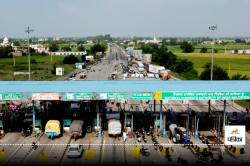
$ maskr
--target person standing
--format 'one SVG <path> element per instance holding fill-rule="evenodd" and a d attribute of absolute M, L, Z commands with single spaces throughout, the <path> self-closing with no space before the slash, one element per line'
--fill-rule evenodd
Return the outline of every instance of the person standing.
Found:
<path fill-rule="evenodd" d="M 125 130 L 123 131 L 124 143 L 126 141 L 127 137 Z"/>
<path fill-rule="evenodd" d="M 136 113 L 139 113 L 139 108 L 140 107 L 136 106 Z"/>

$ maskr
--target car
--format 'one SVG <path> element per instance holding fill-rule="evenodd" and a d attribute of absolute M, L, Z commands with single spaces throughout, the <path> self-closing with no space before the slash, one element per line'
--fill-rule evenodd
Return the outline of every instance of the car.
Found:
<path fill-rule="evenodd" d="M 76 80 L 72 78 L 68 78 L 68 79 L 65 80 L 67 81 L 74 81 Z"/>
<path fill-rule="evenodd" d="M 69 149 L 67 153 L 68 158 L 71 157 L 81 157 L 81 155 L 82 155 L 84 150 L 82 145 L 78 144 L 71 144 L 69 147 Z"/>
<path fill-rule="evenodd" d="M 88 70 L 89 70 L 92 68 L 90 67 L 85 68 Z"/>

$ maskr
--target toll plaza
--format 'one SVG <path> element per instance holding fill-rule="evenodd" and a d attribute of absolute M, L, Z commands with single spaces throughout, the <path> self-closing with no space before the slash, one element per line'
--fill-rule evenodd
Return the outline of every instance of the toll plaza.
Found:
<path fill-rule="evenodd" d="M 221 132 L 220 138 L 224 136 L 226 120 L 226 100 L 233 99 L 249 99 L 250 95 L 249 81 L 170 81 L 166 82 L 152 81 L 105 81 L 61 82 L 48 81 L 38 82 L 14 81 L 0 82 L 0 100 L 7 101 L 29 101 L 32 105 L 32 113 L 31 126 L 32 138 L 26 138 L 21 140 L 22 147 L 18 150 L 13 147 L 12 151 L 16 151 L 16 154 L 7 157 L 6 163 L 40 163 L 32 157 L 48 152 L 48 161 L 44 160 L 51 164 L 69 164 L 70 160 L 66 157 L 70 150 L 70 143 L 80 143 L 86 151 L 83 152 L 84 161 L 77 161 L 77 164 L 107 164 L 111 162 L 118 163 L 122 161 L 123 164 L 139 164 L 150 163 L 152 159 L 140 154 L 138 150 L 146 143 L 152 154 L 157 159 L 164 157 L 164 161 L 167 161 L 164 156 L 167 148 L 171 154 L 175 152 L 177 161 L 177 152 L 184 153 L 190 152 L 190 149 L 180 150 L 184 147 L 175 146 L 171 146 L 172 143 L 179 142 L 185 146 L 189 146 L 190 142 L 194 144 L 200 144 L 197 132 L 201 121 L 206 121 L 206 116 L 211 113 L 210 101 L 215 100 L 224 100 L 224 109 L 217 124 L 217 118 L 212 120 L 218 127 L 217 131 Z M 185 111 L 181 113 L 176 113 L 173 109 L 169 109 L 168 101 L 184 101 L 186 100 L 208 100 L 208 107 L 207 112 L 203 113 Z M 73 120 L 83 119 L 85 128 L 83 127 L 85 134 L 84 139 L 71 140 L 70 131 L 70 126 Z M 21 154 L 27 150 L 25 144 L 35 142 L 43 144 L 35 151 L 28 150 L 28 154 L 22 160 L 14 159 L 15 155 Z M 53 120 L 58 121 L 59 127 L 46 132 L 46 125 L 49 120 Z M 42 118 L 37 118 L 37 113 L 35 104 L 38 100 L 43 107 L 44 111 Z M 207 148 L 206 144 L 191 149 L 195 151 L 201 151 Z M 153 135 L 147 135 L 151 126 L 153 126 Z M 47 132 L 54 132 L 56 136 L 45 136 Z M 123 132 L 125 132 L 127 139 L 123 139 Z M 112 156 L 105 152 L 112 152 Z M 183 134 L 188 137 L 179 137 Z M 45 146 L 50 143 L 52 147 Z M 63 144 L 58 147 L 57 144 Z M 142 138 L 146 137 L 146 141 Z"/>

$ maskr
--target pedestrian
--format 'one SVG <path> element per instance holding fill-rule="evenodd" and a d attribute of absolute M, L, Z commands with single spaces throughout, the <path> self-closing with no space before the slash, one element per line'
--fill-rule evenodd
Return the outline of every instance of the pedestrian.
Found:
<path fill-rule="evenodd" d="M 123 80 L 125 80 L 125 76 L 123 76 Z"/>
<path fill-rule="evenodd" d="M 85 106 L 85 110 L 83 111 L 87 112 L 87 106 Z"/>
<path fill-rule="evenodd" d="M 139 113 L 139 108 L 140 107 L 136 106 L 136 113 Z"/>
<path fill-rule="evenodd" d="M 220 146 L 221 154 L 223 155 L 225 148 L 225 146 L 223 145 Z"/>
<path fill-rule="evenodd" d="M 127 138 L 127 135 L 124 129 L 123 133 L 124 141 L 125 142 Z"/>
<path fill-rule="evenodd" d="M 150 128 L 150 132 L 152 135 L 152 133 L 153 128 L 151 124 Z"/>

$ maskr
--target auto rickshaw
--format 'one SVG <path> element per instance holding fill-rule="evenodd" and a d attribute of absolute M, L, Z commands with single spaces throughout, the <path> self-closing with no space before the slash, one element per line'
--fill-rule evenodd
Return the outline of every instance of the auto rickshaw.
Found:
<path fill-rule="evenodd" d="M 46 136 L 49 136 L 53 139 L 54 136 L 58 136 L 60 135 L 61 125 L 60 127 L 60 122 L 57 120 L 49 120 L 46 125 L 45 128 L 45 132 Z"/>

